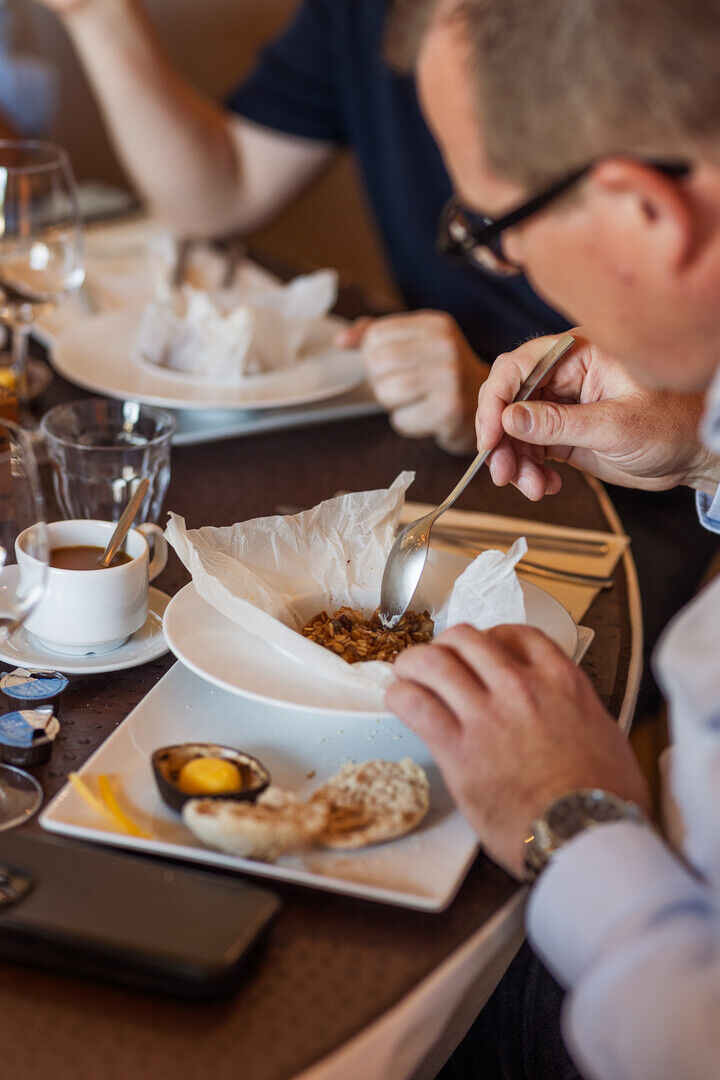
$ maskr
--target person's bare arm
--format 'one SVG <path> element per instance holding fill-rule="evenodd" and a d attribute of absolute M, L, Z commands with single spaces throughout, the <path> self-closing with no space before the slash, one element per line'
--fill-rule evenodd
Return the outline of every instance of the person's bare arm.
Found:
<path fill-rule="evenodd" d="M 173 67 L 139 0 L 46 0 L 46 4 L 62 16 L 95 92 L 117 150 L 137 188 L 150 207 L 187 233 L 209 236 L 225 232 L 253 230 L 275 214 L 311 180 L 333 155 L 333 145 L 274 132 L 232 115 L 190 86 Z"/>

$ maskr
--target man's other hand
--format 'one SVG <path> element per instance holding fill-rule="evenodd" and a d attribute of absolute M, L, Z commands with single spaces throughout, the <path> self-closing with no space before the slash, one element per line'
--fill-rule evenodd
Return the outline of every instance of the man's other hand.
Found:
<path fill-rule="evenodd" d="M 442 312 L 421 311 L 410 314 L 359 320 L 335 339 L 342 347 L 361 347 L 368 380 L 380 404 L 388 411 L 392 425 L 402 435 L 416 438 L 433 436 L 442 449 L 455 454 L 473 454 L 475 449 L 474 419 L 479 389 L 490 370 L 475 354 L 452 318 Z"/>

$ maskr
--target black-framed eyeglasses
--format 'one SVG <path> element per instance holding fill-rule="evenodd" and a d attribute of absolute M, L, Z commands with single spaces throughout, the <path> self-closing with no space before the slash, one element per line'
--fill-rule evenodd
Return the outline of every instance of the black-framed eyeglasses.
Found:
<path fill-rule="evenodd" d="M 437 249 L 448 258 L 470 264 L 498 276 L 509 276 L 522 273 L 522 269 L 505 256 L 502 243 L 502 232 L 526 220 L 544 208 L 588 174 L 598 162 L 594 161 L 567 175 L 498 219 L 493 219 L 481 213 L 467 210 L 454 195 L 445 205 L 441 214 L 437 237 Z M 688 162 L 651 160 L 642 162 L 670 177 L 679 179 L 688 176 L 692 167 Z"/>

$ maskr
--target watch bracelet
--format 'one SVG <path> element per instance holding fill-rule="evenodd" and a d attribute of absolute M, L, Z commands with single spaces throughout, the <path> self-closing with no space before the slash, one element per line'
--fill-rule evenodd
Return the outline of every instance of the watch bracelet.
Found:
<path fill-rule="evenodd" d="M 524 857 L 525 881 L 533 883 L 560 849 L 568 842 L 583 832 L 599 826 L 626 821 L 640 824 L 647 823 L 647 818 L 639 806 L 635 803 L 600 789 L 579 789 L 556 798 L 541 817 L 532 822 L 530 833 L 524 843 Z M 563 834 L 556 831 L 564 812 L 571 818 Z M 573 813 L 577 820 L 571 821 Z"/>

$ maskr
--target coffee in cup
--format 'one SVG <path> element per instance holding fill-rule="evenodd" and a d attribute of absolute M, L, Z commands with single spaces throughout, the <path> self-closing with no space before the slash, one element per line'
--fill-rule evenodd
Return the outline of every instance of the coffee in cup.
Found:
<path fill-rule="evenodd" d="M 51 555 L 44 595 L 25 622 L 25 627 L 46 649 L 67 655 L 103 654 L 115 650 L 146 623 L 148 610 L 148 583 L 166 567 L 167 545 L 162 530 L 155 524 L 144 524 L 128 531 L 120 561 L 106 568 L 91 564 L 104 550 L 115 528 L 115 523 L 95 520 L 72 520 L 51 523 L 47 526 Z M 35 579 L 37 570 L 36 561 L 24 548 L 27 530 L 18 536 L 15 547 L 21 578 Z M 76 561 L 74 566 L 53 564 L 53 554 L 57 561 Z M 152 537 L 154 550 L 151 560 L 147 537 Z"/>
<path fill-rule="evenodd" d="M 53 568 L 73 570 L 91 570 L 116 567 L 130 561 L 132 557 L 125 551 L 120 550 L 116 552 L 108 567 L 100 566 L 100 561 L 104 553 L 104 549 L 98 546 L 90 545 L 68 545 L 54 548 L 50 552 L 49 566 Z"/>

